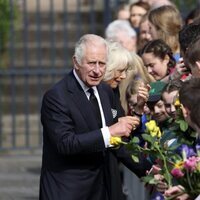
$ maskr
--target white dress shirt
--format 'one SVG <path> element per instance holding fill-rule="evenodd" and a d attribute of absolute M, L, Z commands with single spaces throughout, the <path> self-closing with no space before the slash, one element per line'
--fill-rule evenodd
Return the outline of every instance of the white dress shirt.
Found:
<path fill-rule="evenodd" d="M 110 137 L 111 137 L 108 127 L 106 125 L 105 118 L 101 102 L 98 91 L 96 86 L 93 86 L 94 94 L 96 97 L 99 105 L 101 116 L 102 122 L 102 126 L 101 130 L 104 141 L 105 146 L 106 148 L 111 147 L 110 142 Z M 83 82 L 78 76 L 75 70 L 73 70 L 74 75 L 77 80 L 85 93 L 89 101 L 90 93 L 88 91 L 89 87 L 86 86 Z"/>

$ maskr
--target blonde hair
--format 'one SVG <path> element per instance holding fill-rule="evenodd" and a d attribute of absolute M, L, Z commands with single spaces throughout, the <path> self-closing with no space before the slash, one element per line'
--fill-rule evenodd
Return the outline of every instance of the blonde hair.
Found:
<path fill-rule="evenodd" d="M 174 6 L 167 5 L 156 8 L 150 11 L 149 16 L 149 20 L 155 27 L 157 31 L 159 39 L 161 39 L 167 43 L 171 48 L 174 54 L 180 51 L 179 41 L 178 38 L 178 34 L 182 27 L 182 19 L 180 13 Z"/>
<path fill-rule="evenodd" d="M 137 80 L 141 79 L 145 84 L 155 81 L 155 79 L 149 74 L 147 70 L 144 66 L 144 64 L 142 60 L 136 53 L 132 52 L 131 53 L 131 59 L 130 66 L 129 70 L 127 74 L 127 78 L 123 80 L 122 81 L 119 86 L 120 92 L 120 96 L 121 104 L 123 108 L 124 109 L 126 114 L 128 113 L 128 109 L 127 105 L 128 105 L 126 97 L 126 91 L 127 87 L 132 80 Z"/>
<path fill-rule="evenodd" d="M 115 72 L 118 70 L 124 70 L 128 69 L 131 65 L 130 66 L 131 57 L 131 53 L 119 43 L 118 42 L 108 41 L 108 47 L 109 51 L 108 55 L 108 59 L 106 71 L 104 77 L 103 81 L 108 81 L 114 78 Z"/>

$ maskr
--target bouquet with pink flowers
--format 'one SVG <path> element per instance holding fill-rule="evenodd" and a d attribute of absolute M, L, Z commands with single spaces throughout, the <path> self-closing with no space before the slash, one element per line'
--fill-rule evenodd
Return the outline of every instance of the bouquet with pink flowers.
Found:
<path fill-rule="evenodd" d="M 187 193 L 194 198 L 200 194 L 200 145 L 196 145 L 196 150 L 194 147 L 181 143 L 178 141 L 171 144 L 167 141 L 161 141 L 162 137 L 164 133 L 159 128 L 154 120 L 150 120 L 150 121 L 146 123 L 146 131 L 142 136 L 146 144 L 145 146 L 140 146 L 137 137 L 133 137 L 131 141 L 125 146 L 131 151 L 132 157 L 135 162 L 138 162 L 138 153 L 141 152 L 146 154 L 147 158 L 152 160 L 152 162 L 160 167 L 160 171 L 158 173 L 163 176 L 163 181 L 165 181 L 169 187 L 176 185 L 181 185 L 185 188 L 182 192 Z M 149 184 L 156 185 L 159 181 L 153 173 L 149 173 L 144 177 L 143 176 L 142 181 Z M 175 197 L 171 197 L 170 199 L 175 199 Z"/>
<path fill-rule="evenodd" d="M 172 176 L 175 178 L 176 184 L 182 185 L 184 188 L 183 194 L 185 191 L 190 197 L 195 198 L 200 194 L 200 145 L 197 145 L 196 147 L 197 151 L 196 153 L 190 148 L 186 145 L 183 145 L 182 150 L 182 157 L 180 157 L 175 161 L 171 171 Z"/>

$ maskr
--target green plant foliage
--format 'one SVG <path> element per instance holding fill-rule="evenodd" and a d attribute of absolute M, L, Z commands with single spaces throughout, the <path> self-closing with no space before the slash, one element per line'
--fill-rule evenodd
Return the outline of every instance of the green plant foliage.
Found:
<path fill-rule="evenodd" d="M 13 26 L 14 28 L 19 15 L 19 11 L 15 1 L 7 0 L 0 0 L 0 54 L 4 53 L 6 51 L 6 47 L 9 40 L 10 31 Z"/>

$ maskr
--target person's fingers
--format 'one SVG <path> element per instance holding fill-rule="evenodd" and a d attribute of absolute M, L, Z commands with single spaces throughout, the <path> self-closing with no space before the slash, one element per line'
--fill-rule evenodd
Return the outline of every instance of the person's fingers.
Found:
<path fill-rule="evenodd" d="M 175 199 L 178 200 L 189 200 L 190 199 L 188 194 L 183 194 L 179 196 Z"/>
<path fill-rule="evenodd" d="M 167 197 L 168 197 L 175 194 L 182 192 L 184 189 L 181 185 L 179 185 L 171 187 L 165 191 L 164 195 Z"/>

